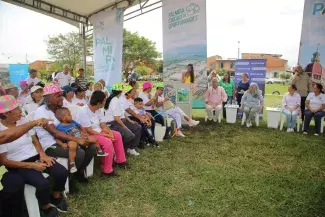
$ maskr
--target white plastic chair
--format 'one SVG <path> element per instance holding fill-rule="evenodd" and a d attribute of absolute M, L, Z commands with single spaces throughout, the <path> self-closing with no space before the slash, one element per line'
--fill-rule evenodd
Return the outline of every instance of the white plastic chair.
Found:
<path fill-rule="evenodd" d="M 219 113 L 218 122 L 219 123 L 221 123 L 221 121 L 223 117 L 223 107 Z M 206 123 L 208 119 L 208 115 L 206 109 L 205 110 L 205 121 Z M 214 108 L 212 111 L 214 114 L 216 112 Z"/>
<path fill-rule="evenodd" d="M 162 142 L 166 131 L 166 127 L 162 126 L 161 125 L 156 123 L 155 128 L 155 140 L 158 142 Z"/>
<path fill-rule="evenodd" d="M 321 126 L 320 133 L 322 134 L 324 131 L 324 123 L 325 117 L 322 117 L 321 120 Z M 304 120 L 302 123 L 302 132 L 304 128 Z"/>
<path fill-rule="evenodd" d="M 255 113 L 255 122 L 256 126 L 259 126 L 259 118 L 260 116 L 259 111 Z M 244 124 L 246 121 L 246 116 L 244 112 L 243 113 L 242 121 L 241 125 L 245 125 Z"/>
<path fill-rule="evenodd" d="M 25 183 L 24 194 L 25 200 L 28 212 L 28 215 L 31 217 L 40 217 L 39 204 L 35 194 L 36 192 L 36 188 L 30 185 L 26 184 Z M 49 175 L 45 173 L 44 174 L 43 172 L 43 175 L 46 179 Z"/>
<path fill-rule="evenodd" d="M 284 124 L 286 121 L 286 115 L 284 114 L 282 114 L 280 126 L 280 131 L 282 131 Z M 297 132 L 301 131 L 300 130 L 300 123 L 298 117 L 296 122 L 297 126 Z"/>

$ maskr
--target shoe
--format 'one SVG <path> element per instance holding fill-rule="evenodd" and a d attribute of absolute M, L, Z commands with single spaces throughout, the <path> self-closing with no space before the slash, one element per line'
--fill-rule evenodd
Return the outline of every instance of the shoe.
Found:
<path fill-rule="evenodd" d="M 185 135 L 180 131 L 178 131 L 176 135 L 178 137 L 185 137 Z"/>
<path fill-rule="evenodd" d="M 76 184 L 76 183 L 75 179 L 71 179 L 69 182 L 69 193 L 71 194 L 75 194 L 79 192 L 79 190 Z"/>
<path fill-rule="evenodd" d="M 129 149 L 128 148 L 127 153 L 134 156 L 139 156 L 140 154 L 134 149 Z"/>
<path fill-rule="evenodd" d="M 68 207 L 67 203 L 65 199 L 61 197 L 59 198 L 53 198 L 51 195 L 50 204 L 51 206 L 56 208 L 59 212 L 66 213 L 68 211 Z"/>
<path fill-rule="evenodd" d="M 74 174 L 74 178 L 79 182 L 82 183 L 86 183 L 86 185 L 89 181 L 88 180 L 84 175 L 84 173 L 81 173 L 79 172 Z"/>
<path fill-rule="evenodd" d="M 287 130 L 288 133 L 293 132 L 293 129 L 289 128 Z"/>
<path fill-rule="evenodd" d="M 217 117 L 213 117 L 213 121 L 216 122 L 218 121 L 218 118 Z"/>
<path fill-rule="evenodd" d="M 126 162 L 122 163 L 116 163 L 117 166 L 121 169 L 130 169 L 130 167 L 128 163 Z"/>
<path fill-rule="evenodd" d="M 168 134 L 169 135 L 165 135 L 163 138 L 163 140 L 170 140 L 171 138 L 172 137 Z"/>
<path fill-rule="evenodd" d="M 201 121 L 197 121 L 190 119 L 188 122 L 189 126 L 192 127 L 197 126 L 200 122 Z"/>
<path fill-rule="evenodd" d="M 58 212 L 56 208 L 51 207 L 47 209 L 40 209 L 40 216 L 43 217 L 59 217 L 59 216 Z"/>
<path fill-rule="evenodd" d="M 70 167 L 69 172 L 72 174 L 77 172 L 77 169 L 75 165 L 75 162 L 70 162 Z"/>
<path fill-rule="evenodd" d="M 105 152 L 101 150 L 98 150 L 97 152 L 97 156 L 100 157 L 104 157 L 108 156 L 108 153 Z"/>
<path fill-rule="evenodd" d="M 160 146 L 158 142 L 156 142 L 152 145 L 156 148 L 160 148 Z"/>
<path fill-rule="evenodd" d="M 113 177 L 111 178 L 116 177 L 120 176 L 119 175 L 114 171 L 110 173 L 103 173 L 102 171 L 102 176 L 109 177 Z"/>
<path fill-rule="evenodd" d="M 316 136 L 319 136 L 319 134 L 317 133 L 313 134 Z"/>
<path fill-rule="evenodd" d="M 253 125 L 252 124 L 247 122 L 246 124 L 247 128 L 249 128 Z"/>
<path fill-rule="evenodd" d="M 309 134 L 305 131 L 302 133 L 305 135 Z"/>
<path fill-rule="evenodd" d="M 291 132 L 295 132 L 295 129 L 293 128 L 291 128 Z"/>

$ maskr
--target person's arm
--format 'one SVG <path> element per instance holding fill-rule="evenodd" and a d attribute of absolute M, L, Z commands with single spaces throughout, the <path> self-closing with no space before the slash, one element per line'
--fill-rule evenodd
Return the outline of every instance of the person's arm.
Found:
<path fill-rule="evenodd" d="M 184 83 L 185 83 L 185 73 L 182 73 L 182 75 L 181 82 Z"/>
<path fill-rule="evenodd" d="M 42 119 L 37 120 L 28 122 L 22 125 L 14 127 L 1 131 L 0 132 L 0 145 L 4 143 L 8 143 L 13 141 L 19 138 L 33 128 L 33 127 L 38 126 L 46 126 L 48 123 L 48 121 L 53 121 L 51 120 L 50 120 L 42 118 Z"/>
<path fill-rule="evenodd" d="M 33 169 L 38 171 L 42 171 L 46 169 L 46 167 L 48 167 L 45 163 L 37 162 L 24 162 L 9 160 L 6 157 L 6 153 L 1 153 L 0 156 L 0 164 L 6 166 L 4 167 L 13 168 L 18 168 L 29 169 Z M 10 129 L 12 129 L 11 127 Z"/>
<path fill-rule="evenodd" d="M 100 123 L 100 126 L 104 134 L 104 136 L 108 137 L 109 138 L 114 139 L 114 136 L 112 130 L 108 127 L 106 123 Z"/>
<path fill-rule="evenodd" d="M 241 100 L 241 106 L 243 109 L 244 105 L 244 104 L 247 98 L 247 92 L 245 92 Z"/>
<path fill-rule="evenodd" d="M 136 122 L 130 119 L 129 116 L 125 114 L 126 115 L 124 115 L 126 120 L 131 123 L 133 124 L 137 123 Z"/>
<path fill-rule="evenodd" d="M 138 114 L 134 112 L 131 108 L 127 108 L 125 111 L 130 114 L 131 114 L 131 116 L 137 119 L 143 123 L 144 123 L 144 121 L 142 117 Z"/>
<path fill-rule="evenodd" d="M 73 141 L 81 145 L 85 145 L 86 144 L 86 140 L 85 139 L 81 139 L 71 136 L 60 131 L 56 129 L 56 127 L 52 124 L 50 124 L 43 128 L 46 130 L 54 137 L 56 138 L 56 139 L 69 141 Z"/>
<path fill-rule="evenodd" d="M 296 85 L 297 79 L 298 79 L 298 75 L 295 74 L 292 79 L 291 82 L 292 85 Z"/>
<path fill-rule="evenodd" d="M 263 107 L 264 105 L 264 98 L 262 94 L 263 93 L 259 93 L 260 106 Z"/>
<path fill-rule="evenodd" d="M 282 99 L 282 104 L 283 108 L 290 110 L 290 109 L 287 104 L 286 102 L 286 98 L 287 94 L 285 94 Z"/>
<path fill-rule="evenodd" d="M 208 88 L 205 93 L 205 103 L 208 104 L 209 103 L 210 89 L 211 88 Z"/>
<path fill-rule="evenodd" d="M 222 102 L 227 102 L 227 98 L 228 98 L 227 94 L 224 89 L 225 88 L 221 88 L 221 98 Z"/>
<path fill-rule="evenodd" d="M 40 143 L 36 135 L 32 135 L 32 142 L 34 145 L 35 149 L 36 149 L 40 156 L 40 161 L 43 163 L 48 164 L 46 165 L 51 166 L 56 163 L 55 162 L 54 158 L 47 156 L 44 151 L 43 148 Z"/>
<path fill-rule="evenodd" d="M 114 116 L 114 119 L 122 128 L 127 129 L 129 129 L 127 127 L 123 122 L 120 117 L 121 116 Z"/>
<path fill-rule="evenodd" d="M 308 93 L 313 92 L 312 82 L 310 78 L 308 76 L 307 80 L 308 79 L 307 83 Z"/>
<path fill-rule="evenodd" d="M 232 90 L 233 94 L 233 99 L 235 99 L 236 91 L 235 85 L 233 81 L 233 92 Z"/>
<path fill-rule="evenodd" d="M 305 105 L 308 110 L 311 111 L 312 111 L 311 107 L 310 106 L 310 100 L 306 100 L 306 101 Z"/>

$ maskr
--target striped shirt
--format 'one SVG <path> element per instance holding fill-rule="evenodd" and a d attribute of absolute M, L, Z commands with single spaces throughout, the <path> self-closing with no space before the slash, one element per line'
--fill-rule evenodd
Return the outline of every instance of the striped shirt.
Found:
<path fill-rule="evenodd" d="M 83 88 L 84 89 L 86 89 L 86 86 L 88 82 L 88 79 L 86 77 L 82 77 L 78 76 L 76 79 L 76 81 L 77 85 Z"/>

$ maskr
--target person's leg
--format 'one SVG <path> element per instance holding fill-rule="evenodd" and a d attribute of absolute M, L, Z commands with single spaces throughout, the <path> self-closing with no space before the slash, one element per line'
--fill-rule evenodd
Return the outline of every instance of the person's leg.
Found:
<path fill-rule="evenodd" d="M 149 112 L 154 118 L 156 123 L 158 123 L 163 126 L 165 126 L 164 118 L 158 113 L 154 110 L 147 110 L 147 112 Z"/>
<path fill-rule="evenodd" d="M 316 134 L 320 134 L 321 128 L 321 121 L 322 117 L 324 117 L 325 116 L 325 112 L 321 111 L 322 112 L 317 112 L 314 114 L 315 124 L 315 132 Z"/>
<path fill-rule="evenodd" d="M 249 118 L 250 122 L 248 123 L 252 123 L 252 120 L 254 120 L 254 118 L 259 109 L 260 108 L 251 108 L 249 114 Z"/>
<path fill-rule="evenodd" d="M 303 122 L 305 117 L 304 113 L 306 109 L 305 107 L 306 97 L 301 97 L 300 109 L 301 113 L 301 118 Z"/>
<path fill-rule="evenodd" d="M 291 115 L 291 126 L 292 130 L 294 128 L 296 128 L 297 120 L 299 115 L 299 111 L 297 110 L 296 110 L 292 112 Z"/>
<path fill-rule="evenodd" d="M 75 163 L 76 156 L 76 152 L 78 148 L 78 144 L 77 143 L 73 141 L 69 141 L 68 143 L 69 157 L 69 169 L 72 169 L 72 173 L 76 168 Z"/>
<path fill-rule="evenodd" d="M 90 163 L 92 160 L 96 155 L 96 144 L 89 144 L 86 149 L 85 147 L 84 150 L 80 149 L 80 148 L 77 150 L 76 161 L 77 166 L 80 165 L 78 168 L 78 172 L 79 171 L 83 174 L 86 168 Z"/>
<path fill-rule="evenodd" d="M 304 127 L 303 131 L 306 132 L 308 131 L 311 120 L 314 114 L 315 113 L 313 113 L 310 111 L 306 109 L 304 112 Z"/>
<path fill-rule="evenodd" d="M 94 137 L 98 140 L 102 150 L 107 153 L 108 153 L 108 156 L 104 157 L 101 157 L 101 169 L 102 173 L 107 174 L 109 174 L 113 172 L 113 166 L 112 168 L 113 158 L 113 145 L 112 140 L 106 137 L 97 135 L 94 135 Z M 124 150 L 123 146 L 122 149 Z"/>
<path fill-rule="evenodd" d="M 122 137 L 120 133 L 118 132 L 113 130 L 114 139 L 113 141 L 113 145 L 115 153 L 116 159 L 116 163 L 124 163 L 126 160 L 125 153 L 124 151 Z"/>
<path fill-rule="evenodd" d="M 225 106 L 227 103 L 228 102 L 223 102 L 222 105 L 223 109 L 222 107 L 223 111 L 223 115 L 222 113 L 224 119 L 226 119 L 226 110 Z M 216 117 L 220 117 L 218 116 L 220 115 L 216 116 Z"/>
<path fill-rule="evenodd" d="M 178 109 L 170 109 L 165 112 L 176 122 L 176 128 L 179 129 L 181 128 L 182 124 L 182 117 L 180 112 L 178 111 L 176 110 Z"/>
<path fill-rule="evenodd" d="M 14 217 L 23 216 L 24 210 L 24 188 L 25 184 L 23 179 L 21 175 L 16 171 L 10 171 L 10 170 L 4 174 L 1 180 L 1 185 L 2 183 L 3 188 L 0 192 L 0 216 L 7 217 Z"/>
<path fill-rule="evenodd" d="M 247 106 L 244 106 L 244 111 L 246 118 L 246 123 L 252 123 L 250 121 L 252 120 L 249 119 L 249 115 L 251 108 Z"/>
<path fill-rule="evenodd" d="M 141 137 L 141 128 L 140 124 L 136 123 L 131 123 L 128 121 L 124 119 L 123 118 L 123 122 L 134 135 L 133 143 L 131 144 L 131 148 L 137 148 L 139 146 Z"/>
<path fill-rule="evenodd" d="M 223 105 L 219 105 L 215 107 L 215 116 L 214 116 L 217 120 L 218 118 L 220 113 L 223 107 L 221 106 Z"/>
<path fill-rule="evenodd" d="M 286 109 L 283 109 L 282 113 L 286 116 L 287 129 L 293 128 L 291 124 L 292 122 L 292 115 L 290 111 Z"/>
<path fill-rule="evenodd" d="M 122 136 L 124 148 L 124 150 L 130 149 L 134 149 L 132 147 L 134 142 L 135 136 L 129 129 L 126 129 L 124 128 L 114 121 L 115 122 L 111 122 L 110 129 L 119 132 Z"/>
<path fill-rule="evenodd" d="M 206 110 L 208 118 L 210 121 L 213 119 L 213 107 L 210 105 L 206 104 Z"/>

